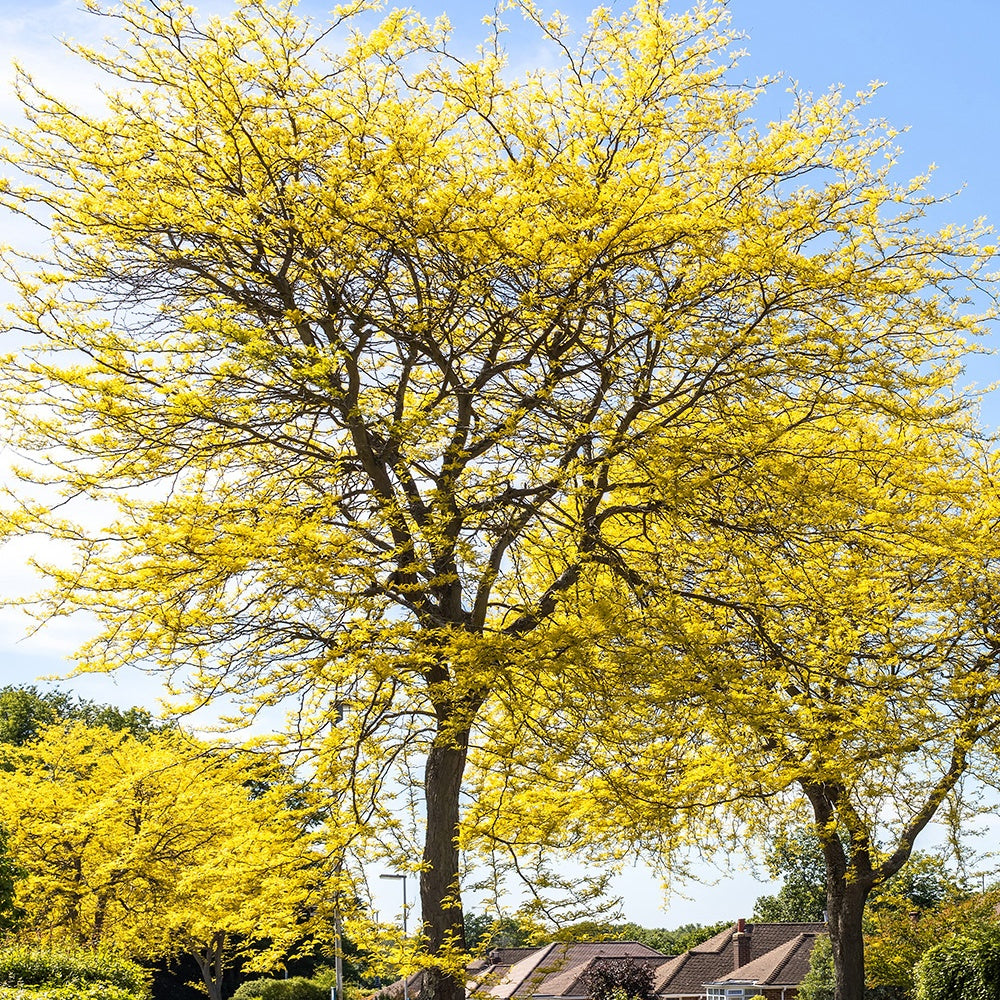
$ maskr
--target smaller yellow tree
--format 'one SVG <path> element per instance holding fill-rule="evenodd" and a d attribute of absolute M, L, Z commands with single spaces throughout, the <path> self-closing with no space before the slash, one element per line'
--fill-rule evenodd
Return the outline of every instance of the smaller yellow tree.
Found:
<path fill-rule="evenodd" d="M 10 853 L 24 874 L 17 887 L 17 900 L 26 912 L 26 927 L 43 939 L 109 946 L 131 956 L 149 958 L 188 954 L 197 961 L 211 1000 L 221 999 L 221 977 L 227 962 L 242 953 L 251 969 L 272 969 L 309 933 L 318 913 L 327 867 L 309 823 L 309 815 L 274 755 L 230 750 L 200 742 L 179 731 L 165 731 L 140 740 L 129 734 L 78 723 L 46 727 L 36 741 L 8 752 L 9 769 L 0 775 L 0 820 L 10 833 Z"/>

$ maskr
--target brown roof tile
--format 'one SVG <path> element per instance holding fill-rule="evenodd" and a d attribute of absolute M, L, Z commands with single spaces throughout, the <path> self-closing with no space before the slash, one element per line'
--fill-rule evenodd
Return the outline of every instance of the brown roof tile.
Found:
<path fill-rule="evenodd" d="M 762 985 L 787 986 L 797 986 L 804 977 L 809 968 L 809 959 L 819 934 L 814 932 L 799 934 L 793 939 L 750 962 L 741 968 L 721 977 L 717 982 L 738 981 L 747 981 Z"/>
<path fill-rule="evenodd" d="M 514 996 L 525 982 L 530 981 L 538 968 L 559 945 L 552 944 L 533 949 L 509 949 L 501 951 L 497 956 L 498 962 L 469 984 L 469 992 L 477 991 L 501 1000 Z"/>
<path fill-rule="evenodd" d="M 561 997 L 566 996 L 587 996 L 586 990 L 580 992 L 580 981 L 592 962 L 597 959 L 631 957 L 637 960 L 647 958 L 663 961 L 664 956 L 649 946 L 635 942 L 601 942 L 597 943 L 576 943 L 559 945 L 539 965 L 531 979 L 515 992 L 517 996 Z"/>
<path fill-rule="evenodd" d="M 703 996 L 706 983 L 747 981 L 763 985 L 798 985 L 807 970 L 809 957 L 817 936 L 827 931 L 823 923 L 773 924 L 745 924 L 750 944 L 748 961 L 738 970 L 734 969 L 733 940 L 735 924 L 680 956 L 667 957 L 648 946 L 634 942 L 555 943 L 531 949 L 500 949 L 489 954 L 487 961 L 478 960 L 469 967 L 469 992 L 489 1000 L 527 1000 L 531 998 L 586 998 L 587 990 L 583 979 L 588 971 L 608 959 L 630 957 L 654 971 L 653 993 L 661 998 Z M 417 1000 L 424 981 L 420 972 L 408 981 L 410 999 Z M 396 1000 L 401 1000 L 401 981 L 383 991 Z"/>
<path fill-rule="evenodd" d="M 567 997 L 581 997 L 586 998 L 590 996 L 590 992 L 586 982 L 587 975 L 604 963 L 623 957 L 629 957 L 636 965 L 648 967 L 655 980 L 656 971 L 666 959 L 660 952 L 650 955 L 609 956 L 605 955 L 595 957 L 581 967 L 576 968 L 576 978 L 568 984 L 560 996 Z"/>
<path fill-rule="evenodd" d="M 754 960 L 791 940 L 799 934 L 817 934 L 826 933 L 828 927 L 822 922 L 803 922 L 801 923 L 746 923 L 746 929 L 750 934 L 751 949 L 750 960 Z"/>
<path fill-rule="evenodd" d="M 747 971 L 753 964 L 802 935 L 817 934 L 826 931 L 823 923 L 784 924 L 746 923 L 745 930 L 749 936 L 750 950 L 749 959 L 738 974 L 734 971 L 734 961 L 732 937 L 736 930 L 734 925 L 709 939 L 661 968 L 653 987 L 658 995 L 666 997 L 687 996 L 704 992 L 704 984 L 729 980 L 748 979 Z"/>

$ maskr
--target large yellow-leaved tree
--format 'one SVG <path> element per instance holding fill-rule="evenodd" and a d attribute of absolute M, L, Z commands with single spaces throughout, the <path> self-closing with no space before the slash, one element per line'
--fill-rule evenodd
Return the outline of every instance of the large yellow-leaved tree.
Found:
<path fill-rule="evenodd" d="M 244 1 L 227 19 L 203 19 L 173 0 L 129 0 L 106 12 L 118 43 L 70 49 L 110 77 L 106 111 L 87 114 L 24 73 L 18 86 L 28 126 L 5 129 L 3 206 L 36 219 L 50 236 L 40 256 L 5 256 L 20 301 L 8 326 L 31 336 L 5 367 L 5 397 L 20 445 L 44 455 L 40 473 L 70 494 L 114 498 L 121 517 L 90 533 L 27 501 L 11 510 L 13 529 L 48 531 L 79 542 L 78 564 L 54 573 L 56 612 L 87 609 L 106 626 L 79 659 L 84 669 L 111 669 L 126 660 L 163 672 L 198 700 L 234 695 L 246 706 L 292 705 L 297 737 L 325 747 L 324 770 L 359 844 L 394 823 L 387 790 L 406 786 L 419 799 L 422 930 L 432 957 L 427 990 L 438 1000 L 461 996 L 460 800 L 470 743 L 493 695 L 530 699 L 516 684 L 522 658 L 544 661 L 545 627 L 595 565 L 628 577 L 625 555 L 602 526 L 634 502 L 633 459 L 656 440 L 658 473 L 679 483 L 709 459 L 737 474 L 747 452 L 769 451 L 797 423 L 850 408 L 930 420 L 945 417 L 961 337 L 977 329 L 960 298 L 988 260 L 974 230 L 921 231 L 926 194 L 890 178 L 894 132 L 855 117 L 866 97 L 798 96 L 787 119 L 762 127 L 750 119 L 759 93 L 735 74 L 724 5 L 671 14 L 654 0 L 620 13 L 600 9 L 577 40 L 527 0 L 510 3 L 510 17 L 526 16 L 557 68 L 514 76 L 505 69 L 499 24 L 474 58 L 450 51 L 446 25 L 396 11 L 371 30 L 348 32 L 357 9 L 339 8 L 326 33 L 284 4 Z M 399 864 L 415 851 L 397 843 Z"/>

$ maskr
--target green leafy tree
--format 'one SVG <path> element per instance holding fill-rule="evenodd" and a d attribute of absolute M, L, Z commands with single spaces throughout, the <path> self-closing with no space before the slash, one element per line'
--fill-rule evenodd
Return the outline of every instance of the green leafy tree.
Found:
<path fill-rule="evenodd" d="M 916 967 L 916 1000 L 996 1000 L 1000 995 L 1000 928 L 994 926 L 952 936 L 927 950 Z"/>
<path fill-rule="evenodd" d="M 829 937 L 824 935 L 817 939 L 810 956 L 809 970 L 799 986 L 798 997 L 802 1000 L 835 1000 L 836 984 L 832 946 Z"/>
<path fill-rule="evenodd" d="M 58 692 L 41 692 L 33 686 L 16 687 L 6 686 L 0 689 L 0 742 L 16 746 L 20 746 L 35 738 L 41 727 L 52 723 L 67 713 L 72 702 L 71 696 Z"/>
<path fill-rule="evenodd" d="M 517 948 L 531 946 L 546 939 L 543 927 L 534 919 L 526 915 L 514 914 L 510 916 L 493 917 L 488 914 L 474 912 L 466 915 L 466 942 L 471 953 L 484 953 L 496 948 Z"/>
<path fill-rule="evenodd" d="M 957 935 L 989 936 L 997 927 L 998 894 L 994 892 L 965 898 L 952 898 L 920 911 L 907 904 L 879 906 L 868 914 L 865 927 L 866 943 L 866 980 L 870 996 L 875 1000 L 909 1000 L 915 993 L 915 971 L 923 955 L 931 948 Z"/>
<path fill-rule="evenodd" d="M 754 905 L 753 920 L 767 922 L 809 922 L 822 920 L 826 909 L 826 893 L 824 884 L 812 888 L 785 883 L 776 895 L 758 897 Z"/>
<path fill-rule="evenodd" d="M 631 939 L 632 934 L 641 930 L 638 925 L 596 920 L 582 920 L 569 923 L 549 931 L 542 936 L 542 940 L 549 941 L 577 942 L 623 940 Z"/>
<path fill-rule="evenodd" d="M 826 907 L 826 871 L 823 857 L 815 838 L 808 830 L 800 829 L 779 838 L 764 858 L 772 878 L 782 879 L 782 886 L 776 895 L 758 897 L 754 909 L 754 920 L 784 922 L 815 921 L 822 920 Z"/>
<path fill-rule="evenodd" d="M 656 949 L 666 955 L 678 955 L 731 926 L 731 921 L 723 921 L 707 926 L 696 923 L 685 924 L 675 929 L 657 928 L 647 928 L 635 923 L 616 923 L 596 921 L 580 921 L 561 927 L 556 932 L 540 933 L 536 936 L 539 942 L 558 941 L 635 941 Z"/>
<path fill-rule="evenodd" d="M 816 836 L 807 828 L 798 828 L 778 838 L 765 858 L 771 877 L 784 880 L 777 895 L 759 897 L 755 903 L 754 916 L 757 920 L 782 922 L 815 921 L 823 919 L 827 904 L 826 885 L 826 864 Z M 873 893 L 869 903 L 870 910 L 893 906 L 909 911 L 929 909 L 949 899 L 955 901 L 967 893 L 963 882 L 949 871 L 947 864 L 939 857 L 916 850 L 900 872 Z"/>
<path fill-rule="evenodd" d="M 648 929 L 637 935 L 634 939 L 655 948 L 667 955 L 678 955 L 690 949 L 732 926 L 732 920 L 724 920 L 710 925 L 695 923 L 686 924 L 674 929 L 666 929 L 660 928 Z"/>
<path fill-rule="evenodd" d="M 131 707 L 126 709 L 81 698 L 62 691 L 43 691 L 30 686 L 6 686 L 0 689 L 0 742 L 15 746 L 21 746 L 37 737 L 41 729 L 58 721 L 79 721 L 92 726 L 99 726 L 115 732 L 125 731 L 139 737 L 171 727 L 172 723 L 157 719 L 146 709 Z"/>

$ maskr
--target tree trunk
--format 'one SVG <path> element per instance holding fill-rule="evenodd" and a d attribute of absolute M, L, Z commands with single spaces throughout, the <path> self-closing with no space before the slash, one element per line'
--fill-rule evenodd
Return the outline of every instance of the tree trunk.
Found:
<path fill-rule="evenodd" d="M 107 892 L 100 892 L 96 894 L 95 909 L 91 934 L 89 943 L 91 949 L 96 950 L 100 947 L 103 933 L 103 927 L 106 915 L 108 896 Z"/>
<path fill-rule="evenodd" d="M 872 861 L 871 839 L 862 821 L 852 807 L 844 788 L 836 782 L 815 782 L 801 781 L 801 786 L 813 808 L 820 847 L 824 857 L 826 873 L 827 918 L 833 957 L 835 977 L 835 1000 L 864 1000 L 865 982 L 863 919 L 866 902 L 877 880 Z M 846 846 L 838 833 L 842 827 L 850 838 Z"/>
<path fill-rule="evenodd" d="M 865 966 L 862 924 L 865 906 L 871 887 L 858 882 L 847 882 L 837 879 L 828 881 L 827 899 L 829 931 L 833 955 L 835 975 L 835 1000 L 865 1000 Z"/>
<path fill-rule="evenodd" d="M 192 954 L 199 968 L 210 1000 L 222 1000 L 223 975 L 225 966 L 225 949 L 226 937 L 225 932 L 217 932 L 205 947 L 203 952 L 192 951 Z"/>
<path fill-rule="evenodd" d="M 423 929 L 431 956 L 454 949 L 460 953 L 465 951 L 464 925 L 459 883 L 459 862 L 458 837 L 460 789 L 468 751 L 469 730 L 455 732 L 445 725 L 429 751 L 425 770 L 426 830 L 420 884 Z M 465 1000 L 465 977 L 433 966 L 425 971 L 422 1000 Z"/>

